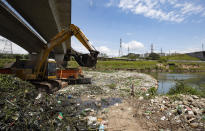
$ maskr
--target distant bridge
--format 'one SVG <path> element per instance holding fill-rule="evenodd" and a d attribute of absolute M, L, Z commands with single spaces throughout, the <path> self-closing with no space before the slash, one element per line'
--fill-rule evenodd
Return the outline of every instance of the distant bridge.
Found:
<path fill-rule="evenodd" d="M 0 35 L 6 38 L 20 46 L 29 52 L 30 54 L 35 53 L 39 53 L 44 47 L 51 39 L 53 37 L 60 31 L 64 28 L 68 27 L 71 22 L 71 0 L 11 0 L 5 1 L 7 0 L 0 0 Z M 69 47 L 71 44 L 71 40 L 69 40 L 54 50 L 55 55 L 61 60 L 66 51 L 66 47 Z"/>

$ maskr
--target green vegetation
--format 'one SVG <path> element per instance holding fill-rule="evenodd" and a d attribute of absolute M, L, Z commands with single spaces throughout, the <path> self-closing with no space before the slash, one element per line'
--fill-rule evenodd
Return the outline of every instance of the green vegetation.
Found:
<path fill-rule="evenodd" d="M 129 54 L 121 57 L 121 58 L 130 59 L 135 59 L 139 58 L 140 55 L 139 54 L 129 53 Z"/>
<path fill-rule="evenodd" d="M 5 67 L 3 66 L 9 63 L 14 62 L 16 57 L 19 57 L 21 59 L 28 59 L 28 55 L 26 54 L 0 54 L 0 68 L 1 68 Z"/>
<path fill-rule="evenodd" d="M 112 70 L 119 69 L 152 69 L 156 68 L 157 61 L 145 61 L 139 60 L 141 61 L 98 61 L 96 67 L 97 71 L 99 69 L 107 69 L 111 70 L 114 69 Z M 69 67 L 78 67 L 80 66 L 76 63 L 78 62 L 72 61 L 69 62 Z"/>
<path fill-rule="evenodd" d="M 150 96 L 154 96 L 157 95 L 157 88 L 153 87 L 148 89 L 148 94 L 149 92 Z"/>
<path fill-rule="evenodd" d="M 157 61 L 160 63 L 167 63 L 168 61 L 168 59 L 164 57 L 159 57 L 161 58 Z"/>
<path fill-rule="evenodd" d="M 167 59 L 165 58 L 160 58 L 160 60 L 158 61 L 149 61 L 145 60 L 131 61 L 119 61 L 115 60 L 105 61 L 98 60 L 95 70 L 110 72 L 110 70 L 124 70 L 128 69 L 141 70 L 148 70 L 163 69 L 164 71 L 169 70 L 173 72 L 180 72 L 199 71 L 197 72 L 205 71 L 205 63 L 201 63 L 185 62 L 167 62 Z M 70 61 L 69 63 L 69 67 L 73 68 L 75 67 L 79 67 L 79 66 L 76 61 Z M 164 65 L 162 67 L 156 65 L 160 63 Z M 85 70 L 88 68 L 84 68 Z M 168 67 L 168 68 L 166 67 L 167 65 Z"/>
<path fill-rule="evenodd" d="M 145 99 L 150 99 L 156 96 L 157 94 L 158 96 L 157 92 L 157 88 L 153 87 L 152 87 L 148 89 L 147 93 L 145 92 L 142 94 Z M 136 94 L 141 95 L 141 93 L 137 94 L 139 93 Z M 150 95 L 147 95 L 148 94 Z"/>
<path fill-rule="evenodd" d="M 175 87 L 170 89 L 168 93 L 170 95 L 182 94 L 197 95 L 203 97 L 205 97 L 205 91 L 197 90 L 197 89 L 192 87 L 185 84 L 184 81 L 177 81 L 177 83 Z"/>
<path fill-rule="evenodd" d="M 14 58 L 19 57 L 21 59 L 28 59 L 28 54 L 0 54 L 0 58 L 3 59 L 16 59 Z"/>
<path fill-rule="evenodd" d="M 193 61 L 200 61 L 200 59 L 195 57 L 190 56 L 186 54 L 179 54 L 175 55 L 167 56 L 161 57 L 169 60 L 180 60 Z"/>
<path fill-rule="evenodd" d="M 15 59 L 0 59 L 0 68 L 1 68 L 5 67 L 3 66 L 7 64 L 15 61 Z"/>
<path fill-rule="evenodd" d="M 147 59 L 152 60 L 159 60 L 160 59 L 160 55 L 156 53 L 151 53 Z"/>
<path fill-rule="evenodd" d="M 152 69 L 156 67 L 157 61 L 98 61 L 96 68 L 99 69 Z"/>
<path fill-rule="evenodd" d="M 114 83 L 111 84 L 107 86 L 111 89 L 115 89 L 116 88 L 116 84 Z"/>

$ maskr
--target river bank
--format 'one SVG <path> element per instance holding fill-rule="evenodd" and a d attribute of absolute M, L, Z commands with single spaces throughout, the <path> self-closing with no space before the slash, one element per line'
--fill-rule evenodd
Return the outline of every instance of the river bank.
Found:
<path fill-rule="evenodd" d="M 153 73 L 157 72 L 162 73 L 162 72 L 166 73 L 167 72 L 172 73 L 170 72 L 177 73 L 188 73 L 201 72 L 205 72 L 205 62 L 197 63 L 189 61 L 185 62 L 181 61 L 183 62 L 176 61 L 178 62 L 164 62 L 162 63 L 158 61 L 140 60 L 137 61 L 98 61 L 97 66 L 91 69 L 89 68 L 83 68 L 84 70 L 88 70 L 93 71 L 91 70 L 102 71 L 121 71 L 119 70 L 126 71 L 134 71 L 142 73 L 147 73 L 151 72 Z M 69 66 L 70 67 L 79 67 L 75 61 L 70 61 Z"/>
<path fill-rule="evenodd" d="M 204 113 L 205 105 L 204 98 L 200 98 L 196 96 L 183 96 L 179 95 L 169 96 L 156 95 L 157 80 L 149 75 L 135 72 L 125 71 L 102 72 L 96 71 L 85 71 L 84 73 L 85 77 L 92 77 L 92 84 L 84 85 L 70 85 L 53 94 L 36 93 L 31 85 L 14 77 L 1 77 L 0 81 L 1 85 L 0 88 L 4 95 L 0 97 L 1 114 L 0 127 L 1 130 L 12 129 L 10 130 L 25 129 L 54 130 L 66 130 L 70 131 L 85 130 L 98 130 L 100 127 L 108 131 L 121 130 L 131 131 L 136 130 L 149 130 L 153 131 L 162 130 L 173 130 L 177 129 L 184 130 L 200 130 L 204 129 Z M 178 108 L 182 113 L 178 114 Z M 31 97 L 30 93 L 34 94 Z M 188 117 L 191 113 L 192 116 Z M 180 117 L 186 117 L 183 119 Z M 189 98 L 192 99 L 190 102 Z"/>

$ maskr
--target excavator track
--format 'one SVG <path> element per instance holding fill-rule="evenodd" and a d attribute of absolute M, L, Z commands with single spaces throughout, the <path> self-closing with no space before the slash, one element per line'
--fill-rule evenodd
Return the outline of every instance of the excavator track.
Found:
<path fill-rule="evenodd" d="M 53 93 L 66 86 L 67 84 L 68 86 L 67 82 L 64 82 L 60 80 L 41 80 L 43 81 L 39 80 L 31 80 L 30 82 L 36 87 L 39 92 Z"/>

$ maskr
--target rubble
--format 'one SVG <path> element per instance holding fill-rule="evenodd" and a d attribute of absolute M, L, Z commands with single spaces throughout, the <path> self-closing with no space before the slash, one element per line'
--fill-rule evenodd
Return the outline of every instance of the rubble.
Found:
<path fill-rule="evenodd" d="M 205 107 L 205 98 L 199 98 L 198 96 L 192 95 L 185 95 L 179 94 L 181 95 L 171 96 L 156 96 L 155 98 L 148 100 L 145 102 L 141 103 L 141 108 L 140 110 L 149 110 L 150 114 L 146 112 L 146 117 L 149 116 L 149 120 L 152 121 L 156 121 L 161 120 L 161 122 L 156 124 L 159 129 L 166 129 L 168 128 L 172 130 L 176 130 L 180 128 L 182 128 L 182 130 L 201 130 L 201 131 L 205 129 L 205 121 L 203 118 L 205 115 L 205 111 L 204 113 Z"/>

